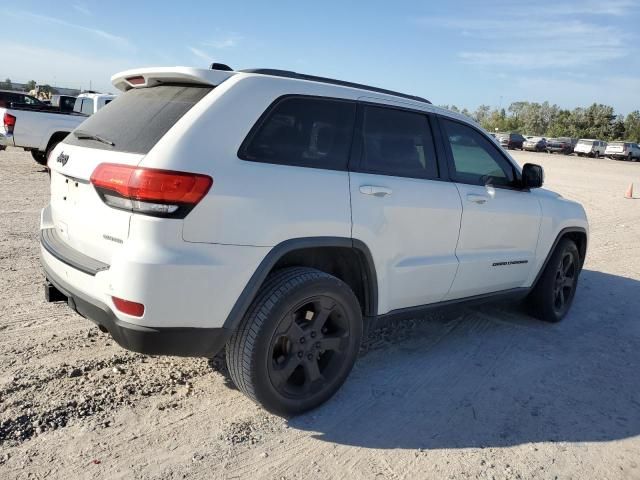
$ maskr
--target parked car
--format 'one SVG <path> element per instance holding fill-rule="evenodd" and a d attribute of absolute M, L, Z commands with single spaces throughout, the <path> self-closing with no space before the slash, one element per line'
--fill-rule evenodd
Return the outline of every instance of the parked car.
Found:
<path fill-rule="evenodd" d="M 607 145 L 607 142 L 599 140 L 591 139 L 580 139 L 575 146 L 574 151 L 578 156 L 588 156 L 598 158 L 601 156 L 604 156 Z"/>
<path fill-rule="evenodd" d="M 51 159 L 51 202 L 41 213 L 41 259 L 47 281 L 45 292 L 49 301 L 62 301 L 109 333 L 122 347 L 149 354 L 211 357 L 224 348 L 231 377 L 241 391 L 273 413 L 294 414 L 314 408 L 332 396 L 347 377 L 357 357 L 363 331 L 391 318 L 416 317 L 434 306 L 501 298 L 529 298 L 533 314 L 553 323 L 567 315 L 585 257 L 588 223 L 582 206 L 541 188 L 543 168 L 529 163 L 521 167 L 470 118 L 434 106 L 425 99 L 368 86 L 280 70 L 262 69 L 238 71 L 176 67 L 133 70 L 112 76 L 112 83 L 125 93 L 91 117 L 54 149 Z"/>
<path fill-rule="evenodd" d="M 567 137 L 560 137 L 558 138 L 552 138 L 547 140 L 546 145 L 546 151 L 549 153 L 562 153 L 567 155 L 572 153 L 578 140 Z"/>
<path fill-rule="evenodd" d="M 70 112 L 74 110 L 74 107 L 77 97 L 73 96 L 65 95 L 53 95 L 51 99 L 51 105 L 57 108 L 62 111 L 66 112 Z"/>
<path fill-rule="evenodd" d="M 638 144 L 631 142 L 626 142 L 616 141 L 608 144 L 605 151 L 605 156 L 612 159 L 621 160 L 638 161 L 640 158 L 640 147 Z"/>
<path fill-rule="evenodd" d="M 529 151 L 542 152 L 546 150 L 546 139 L 543 137 L 531 137 L 523 143 L 523 149 Z"/>
<path fill-rule="evenodd" d="M 497 133 L 496 137 L 500 143 L 501 146 L 508 149 L 523 149 L 523 145 L 525 138 L 521 134 L 517 133 Z"/>
<path fill-rule="evenodd" d="M 7 90 L 0 90 L 0 108 L 4 108 L 8 107 L 13 103 L 17 104 L 36 105 L 43 105 L 45 104 L 36 98 L 25 93 Z"/>
<path fill-rule="evenodd" d="M 45 165 L 50 153 L 56 145 L 87 118 L 89 113 L 63 111 L 53 106 L 21 104 L 12 103 L 12 108 L 0 108 L 0 118 L 4 119 L 0 134 L 5 136 L 8 144 L 29 151 L 36 162 Z M 77 98 L 82 100 L 82 109 L 92 114 L 113 99 L 113 95 L 88 94 Z"/>
<path fill-rule="evenodd" d="M 110 94 L 90 93 L 82 93 L 76 98 L 73 111 L 87 115 L 92 115 L 115 99 L 115 95 Z"/>

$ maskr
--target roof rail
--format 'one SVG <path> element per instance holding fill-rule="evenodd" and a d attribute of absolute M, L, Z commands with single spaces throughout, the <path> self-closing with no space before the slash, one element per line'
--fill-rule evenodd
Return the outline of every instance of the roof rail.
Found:
<path fill-rule="evenodd" d="M 424 103 L 431 104 L 429 100 L 418 96 L 410 95 L 394 91 L 366 85 L 362 84 L 322 77 L 310 75 L 285 70 L 262 68 L 256 69 L 248 69 L 240 70 L 240 72 L 247 73 L 261 74 L 286 78 L 290 78 L 317 82 L 335 85 L 360 89 L 388 95 L 404 98 Z"/>

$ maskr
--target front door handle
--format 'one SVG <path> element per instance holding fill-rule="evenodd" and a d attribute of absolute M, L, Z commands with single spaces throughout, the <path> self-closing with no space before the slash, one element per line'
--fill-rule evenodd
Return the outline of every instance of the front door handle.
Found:
<path fill-rule="evenodd" d="M 384 197 L 390 195 L 393 191 L 389 188 L 381 186 L 368 185 L 364 185 L 360 187 L 360 193 L 367 195 L 372 195 L 378 197 Z"/>
<path fill-rule="evenodd" d="M 489 199 L 489 197 L 484 195 L 474 194 L 468 194 L 467 197 L 466 197 L 468 201 L 478 204 L 482 204 L 486 203 Z"/>

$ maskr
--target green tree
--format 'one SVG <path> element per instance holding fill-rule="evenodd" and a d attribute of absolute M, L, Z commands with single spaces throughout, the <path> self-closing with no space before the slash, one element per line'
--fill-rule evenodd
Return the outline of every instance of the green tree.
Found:
<path fill-rule="evenodd" d="M 489 115 L 491 110 L 490 106 L 486 105 L 480 105 L 477 109 L 473 114 L 472 117 L 473 119 L 484 127 L 483 122 L 485 122 Z"/>
<path fill-rule="evenodd" d="M 31 90 L 35 89 L 37 84 L 36 84 L 35 80 L 31 80 L 26 83 L 26 89 L 27 91 L 31 91 Z"/>
<path fill-rule="evenodd" d="M 568 110 L 558 110 L 557 114 L 552 118 L 549 124 L 546 134 L 550 137 L 555 137 L 570 136 L 572 129 L 572 112 Z"/>
<path fill-rule="evenodd" d="M 6 78 L 4 82 L 0 82 L 0 88 L 8 90 L 12 90 L 12 83 L 10 79 L 8 78 Z"/>
<path fill-rule="evenodd" d="M 58 90 L 54 88 L 47 84 L 40 86 L 39 90 L 42 92 L 44 92 L 50 94 L 58 94 Z"/>
<path fill-rule="evenodd" d="M 640 111 L 636 110 L 627 115 L 624 122 L 624 127 L 626 139 L 630 140 L 634 142 L 640 142 Z"/>
<path fill-rule="evenodd" d="M 612 125 L 612 129 L 611 134 L 609 139 L 614 140 L 624 140 L 626 135 L 624 117 L 618 115 Z"/>

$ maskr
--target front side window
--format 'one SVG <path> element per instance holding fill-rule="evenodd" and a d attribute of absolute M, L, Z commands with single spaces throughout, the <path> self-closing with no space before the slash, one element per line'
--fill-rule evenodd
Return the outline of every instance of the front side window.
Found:
<path fill-rule="evenodd" d="M 514 183 L 515 175 L 513 166 L 505 159 L 491 142 L 474 129 L 463 124 L 446 119 L 441 119 L 453 162 L 453 176 L 455 181 L 478 185 L 510 186 Z"/>
<path fill-rule="evenodd" d="M 437 166 L 434 147 L 428 117 L 424 114 L 385 107 L 365 106 L 363 110 L 362 133 L 362 155 L 360 169 L 366 172 L 397 176 L 417 178 L 437 178 Z"/>
<path fill-rule="evenodd" d="M 356 104 L 352 102 L 324 98 L 290 97 L 282 100 L 269 110 L 265 117 L 250 134 L 240 150 L 239 157 L 247 160 L 304 167 L 345 170 L 347 165 L 355 121 Z"/>

